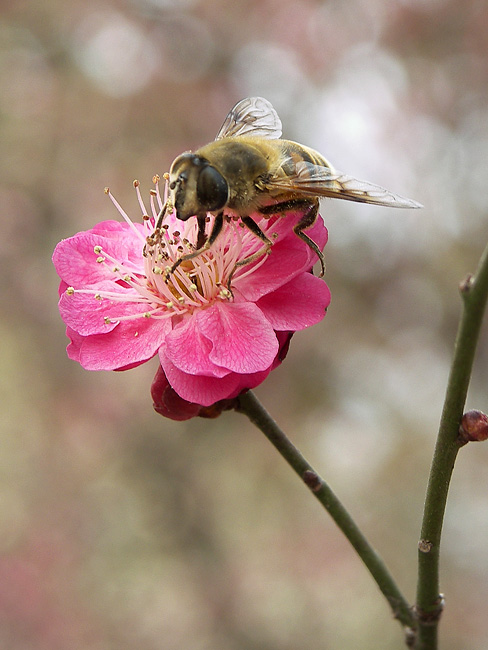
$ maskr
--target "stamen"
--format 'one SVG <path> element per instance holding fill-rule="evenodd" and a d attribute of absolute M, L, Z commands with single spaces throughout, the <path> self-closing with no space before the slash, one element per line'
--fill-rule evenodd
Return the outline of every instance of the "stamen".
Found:
<path fill-rule="evenodd" d="M 147 212 L 140 190 L 140 183 L 137 179 L 133 181 L 133 185 L 136 191 L 136 195 L 139 203 L 139 205 L 143 214 L 143 220 L 145 217 L 150 218 L 147 216 Z"/>
<path fill-rule="evenodd" d="M 137 235 L 136 236 L 144 242 L 144 237 L 141 232 L 137 229 L 132 221 L 125 211 L 122 208 L 110 191 L 108 187 L 105 188 L 105 192 L 109 197 L 116 208 L 121 215 L 128 224 L 133 232 Z"/>

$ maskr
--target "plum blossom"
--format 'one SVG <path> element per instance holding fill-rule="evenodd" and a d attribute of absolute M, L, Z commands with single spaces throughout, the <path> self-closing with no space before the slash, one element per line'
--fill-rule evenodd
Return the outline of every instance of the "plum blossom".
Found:
<path fill-rule="evenodd" d="M 140 365 L 158 354 L 160 365 L 152 389 L 155 410 L 166 416 L 181 420 L 198 415 L 212 417 L 222 410 L 208 408 L 239 396 L 241 392 L 256 386 L 284 359 L 292 333 L 320 322 L 330 301 L 330 293 L 324 281 L 310 272 L 316 260 L 315 254 L 292 230 L 301 216 L 299 212 L 268 218 L 256 214 L 252 216 L 273 244 L 271 251 L 254 262 L 235 269 L 236 263 L 258 250 L 263 243 L 236 218 L 228 217 L 218 238 L 208 250 L 170 271 L 176 261 L 196 247 L 198 231 L 197 219 L 182 222 L 170 213 L 157 223 L 165 201 L 155 176 L 155 189 L 151 191 L 151 206 L 148 214 L 141 196 L 138 182 L 134 183 L 143 216 L 142 223 L 133 223 L 108 190 L 109 195 L 124 221 L 105 221 L 58 243 L 53 255 L 53 262 L 61 280 L 59 307 L 70 342 L 67 348 L 68 356 L 89 370 L 124 370 Z M 307 233 L 322 250 L 327 240 L 327 230 L 319 218 Z M 210 233 L 214 217 L 208 214 L 206 228 Z"/>

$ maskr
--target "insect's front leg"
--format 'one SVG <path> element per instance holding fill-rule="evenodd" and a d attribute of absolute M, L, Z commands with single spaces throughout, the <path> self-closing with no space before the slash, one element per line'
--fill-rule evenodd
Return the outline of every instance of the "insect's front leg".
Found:
<path fill-rule="evenodd" d="M 165 274 L 165 280 L 167 284 L 170 277 L 181 264 L 196 257 L 209 249 L 216 240 L 222 230 L 224 219 L 223 211 L 216 215 L 212 229 L 208 237 L 206 237 L 205 230 L 206 218 L 203 216 L 197 216 L 198 229 L 197 242 L 197 248 L 192 252 L 184 255 L 179 258 Z"/>
<path fill-rule="evenodd" d="M 317 199 L 309 199 L 297 198 L 270 205 L 264 206 L 258 210 L 265 215 L 269 215 L 287 212 L 301 208 L 305 208 L 304 214 L 299 221 L 293 228 L 295 234 L 303 240 L 307 245 L 317 256 L 321 265 L 321 271 L 320 276 L 323 276 L 325 272 L 325 263 L 323 253 L 314 241 L 303 231 L 314 224 L 318 216 L 319 202 Z"/>

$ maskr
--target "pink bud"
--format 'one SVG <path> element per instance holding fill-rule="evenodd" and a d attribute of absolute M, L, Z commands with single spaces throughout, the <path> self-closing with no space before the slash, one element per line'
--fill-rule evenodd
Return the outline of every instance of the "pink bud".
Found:
<path fill-rule="evenodd" d="M 470 410 L 464 414 L 462 418 L 459 432 L 461 440 L 464 442 L 475 441 L 484 441 L 488 439 L 488 416 L 479 410 Z"/>

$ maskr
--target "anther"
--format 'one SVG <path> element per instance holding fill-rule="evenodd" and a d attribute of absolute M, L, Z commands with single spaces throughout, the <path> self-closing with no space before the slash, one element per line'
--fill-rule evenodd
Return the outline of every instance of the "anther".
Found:
<path fill-rule="evenodd" d="M 229 289 L 225 288 L 222 288 L 219 294 L 221 298 L 225 299 L 229 299 L 232 297 L 232 293 Z"/>

